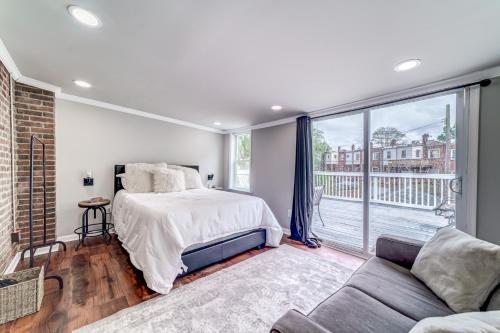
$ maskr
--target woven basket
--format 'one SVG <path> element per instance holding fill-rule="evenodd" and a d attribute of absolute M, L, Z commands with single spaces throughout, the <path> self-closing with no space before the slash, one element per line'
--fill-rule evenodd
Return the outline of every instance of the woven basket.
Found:
<path fill-rule="evenodd" d="M 10 278 L 19 282 L 7 287 L 0 288 L 0 324 L 22 317 L 40 310 L 44 294 L 44 271 L 43 266 L 29 269 L 4 275 L 0 278 Z"/>

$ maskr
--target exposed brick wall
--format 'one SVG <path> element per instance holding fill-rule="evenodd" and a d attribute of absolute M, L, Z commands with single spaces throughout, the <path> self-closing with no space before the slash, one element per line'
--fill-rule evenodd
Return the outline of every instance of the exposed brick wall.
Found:
<path fill-rule="evenodd" d="M 9 263 L 16 249 L 11 243 L 10 234 L 12 230 L 12 199 L 11 164 L 11 128 L 10 95 L 10 76 L 4 65 L 0 61 L 0 275 Z"/>
<path fill-rule="evenodd" d="M 15 83 L 15 115 L 16 191 L 17 195 L 16 210 L 16 224 L 20 232 L 21 238 L 20 244 L 22 248 L 26 247 L 29 241 L 29 156 L 31 135 L 34 134 L 46 143 L 47 227 L 47 241 L 54 240 L 56 224 L 55 209 L 56 198 L 55 187 L 55 118 L 54 109 L 55 97 L 53 92 L 48 91 L 18 83 Z M 37 145 L 37 149 L 35 153 L 34 202 L 33 209 L 34 229 L 34 239 L 36 244 L 41 243 L 43 231 L 43 203 L 41 159 L 42 155 L 41 146 Z"/>

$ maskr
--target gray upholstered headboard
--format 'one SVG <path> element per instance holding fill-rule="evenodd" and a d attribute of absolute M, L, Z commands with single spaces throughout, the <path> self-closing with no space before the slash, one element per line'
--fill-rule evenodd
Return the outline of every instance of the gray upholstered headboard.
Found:
<path fill-rule="evenodd" d="M 125 165 L 115 165 L 114 168 L 114 194 L 116 194 L 119 190 L 123 189 L 123 187 L 121 183 L 121 178 L 116 176 L 119 174 L 125 173 Z M 197 165 L 182 165 L 185 167 L 191 168 L 196 170 L 199 171 L 199 166 Z"/>

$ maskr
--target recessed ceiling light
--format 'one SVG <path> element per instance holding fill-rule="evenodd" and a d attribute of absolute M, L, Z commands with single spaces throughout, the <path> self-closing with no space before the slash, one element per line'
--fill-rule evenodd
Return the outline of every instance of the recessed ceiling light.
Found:
<path fill-rule="evenodd" d="M 411 59 L 404 61 L 395 66 L 394 69 L 395 71 L 400 72 L 410 70 L 420 65 L 422 61 L 419 59 Z"/>
<path fill-rule="evenodd" d="M 79 80 L 74 80 L 73 82 L 78 86 L 84 88 L 89 88 L 93 86 L 89 83 L 85 81 Z"/>
<path fill-rule="evenodd" d="M 99 27 L 101 26 L 101 22 L 98 17 L 89 11 L 74 5 L 70 5 L 67 9 L 68 11 L 75 19 L 81 23 L 91 27 Z"/>
<path fill-rule="evenodd" d="M 216 120 L 213 124 L 216 126 L 220 126 L 221 124 L 221 122 L 217 121 Z"/>
<path fill-rule="evenodd" d="M 274 111 L 280 111 L 284 108 L 280 105 L 274 105 L 270 107 L 272 108 L 271 109 Z"/>

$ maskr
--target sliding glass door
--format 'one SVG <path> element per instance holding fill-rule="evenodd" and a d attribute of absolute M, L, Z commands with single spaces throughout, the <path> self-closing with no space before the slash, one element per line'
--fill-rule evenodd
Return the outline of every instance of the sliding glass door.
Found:
<path fill-rule="evenodd" d="M 364 158 L 363 159 L 364 118 L 363 111 L 346 114 L 329 117 L 313 123 L 313 162 L 316 199 L 317 203 L 314 207 L 313 224 L 313 230 L 321 239 L 326 240 L 339 246 L 362 252 L 364 246 L 363 233 L 363 196 L 364 191 L 363 182 Z"/>
<path fill-rule="evenodd" d="M 454 223 L 455 195 L 450 189 L 450 184 L 456 177 L 456 120 L 457 104 L 463 101 L 462 94 L 450 93 L 443 95 L 429 97 L 386 106 L 370 110 L 370 158 L 369 179 L 370 184 L 369 203 L 369 236 L 368 251 L 374 251 L 376 239 L 382 234 L 392 234 L 426 241 L 431 238 L 438 229 Z"/>
<path fill-rule="evenodd" d="M 315 201 L 312 230 L 321 239 L 336 246 L 366 253 L 374 251 L 376 239 L 382 234 L 387 234 L 427 240 L 440 228 L 455 224 L 457 207 L 460 203 L 455 194 L 460 185 L 462 175 L 458 172 L 463 166 L 457 165 L 457 156 L 463 156 L 466 140 L 460 139 L 465 125 L 462 115 L 464 108 L 464 91 L 460 90 L 347 113 L 315 119 L 313 123 L 313 156 L 315 191 Z"/>

